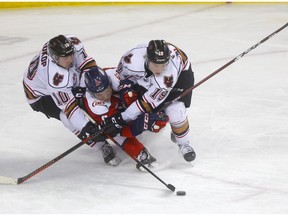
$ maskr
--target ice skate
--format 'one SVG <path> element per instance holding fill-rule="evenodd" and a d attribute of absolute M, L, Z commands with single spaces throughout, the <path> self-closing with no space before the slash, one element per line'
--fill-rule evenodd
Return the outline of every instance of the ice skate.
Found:
<path fill-rule="evenodd" d="M 146 148 L 144 148 L 139 154 L 137 158 L 141 163 L 147 167 L 154 167 L 152 166 L 156 165 L 156 159 L 150 154 Z M 140 165 L 138 164 L 140 163 L 137 163 L 136 168 L 141 171 L 146 171 L 145 168 L 144 168 Z"/>
<path fill-rule="evenodd" d="M 113 148 L 106 140 L 101 148 L 101 150 L 104 160 L 104 162 L 113 166 L 117 166 L 121 161 L 122 160 L 118 157 L 117 156 L 114 149 Z"/>
<path fill-rule="evenodd" d="M 184 158 L 187 162 L 191 162 L 192 161 L 196 158 L 196 154 L 192 147 L 188 144 L 190 143 L 186 143 L 184 144 L 178 144 L 180 151 L 182 154 Z"/>

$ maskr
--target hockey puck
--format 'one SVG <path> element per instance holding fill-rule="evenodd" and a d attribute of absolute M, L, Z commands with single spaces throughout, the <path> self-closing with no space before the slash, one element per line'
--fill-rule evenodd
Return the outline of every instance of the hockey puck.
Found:
<path fill-rule="evenodd" d="M 185 196 L 186 194 L 186 192 L 184 191 L 178 191 L 176 192 L 177 196 Z"/>

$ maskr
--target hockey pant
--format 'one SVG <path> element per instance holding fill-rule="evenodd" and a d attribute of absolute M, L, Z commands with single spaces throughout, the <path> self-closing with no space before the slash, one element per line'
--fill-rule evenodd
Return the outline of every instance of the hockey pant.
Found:
<path fill-rule="evenodd" d="M 186 143 L 189 142 L 189 124 L 187 116 L 186 108 L 183 102 L 177 101 L 167 107 L 165 110 L 166 116 L 167 114 L 169 118 L 169 122 L 173 133 L 174 133 L 176 140 L 179 146 Z"/>
<path fill-rule="evenodd" d="M 77 135 L 77 133 L 79 133 L 72 125 L 65 114 L 62 110 L 58 108 L 51 96 L 43 96 L 37 101 L 31 104 L 30 105 L 33 110 L 37 112 L 41 112 L 47 116 L 47 118 L 54 118 L 61 121 L 64 125 L 67 128 L 73 133 Z"/>

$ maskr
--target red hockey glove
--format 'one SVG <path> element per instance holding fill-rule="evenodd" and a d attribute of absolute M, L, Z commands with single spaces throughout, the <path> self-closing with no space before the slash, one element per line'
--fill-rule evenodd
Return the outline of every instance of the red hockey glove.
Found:
<path fill-rule="evenodd" d="M 134 87 L 135 85 L 133 81 L 126 79 L 128 80 L 121 80 L 118 89 L 118 93 L 119 91 L 121 101 L 122 101 L 125 107 L 127 107 L 136 100 L 138 96 L 136 90 L 135 92 Z"/>
<path fill-rule="evenodd" d="M 136 99 L 137 101 L 138 96 L 136 92 L 134 90 L 130 90 L 130 91 L 125 92 L 122 97 L 123 102 L 125 106 L 125 107 L 129 107 Z"/>
<path fill-rule="evenodd" d="M 154 114 L 149 114 L 149 123 L 151 124 L 148 124 L 148 130 L 153 131 L 151 132 L 157 133 L 163 128 L 164 128 L 169 120 L 168 116 L 167 115 L 163 113 L 158 114 L 156 113 L 152 113 Z"/>

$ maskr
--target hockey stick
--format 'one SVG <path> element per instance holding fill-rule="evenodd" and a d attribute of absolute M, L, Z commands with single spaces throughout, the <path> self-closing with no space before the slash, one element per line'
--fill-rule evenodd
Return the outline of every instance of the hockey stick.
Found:
<path fill-rule="evenodd" d="M 153 172 L 147 167 L 136 158 L 135 157 L 131 155 L 127 152 L 123 150 L 121 144 L 118 142 L 112 137 L 108 134 L 103 131 L 103 134 L 108 138 L 115 144 L 123 151 L 129 156 L 142 167 L 153 176 L 163 184 L 169 189 L 174 192 L 175 191 L 175 187 L 173 185 L 169 184 L 166 183 Z M 83 111 L 85 115 L 91 122 L 95 124 L 96 123 L 94 119 L 84 110 Z"/>
<path fill-rule="evenodd" d="M 263 43 L 275 35 L 288 26 L 288 23 L 287 23 L 281 27 L 268 36 L 263 39 L 254 45 L 249 48 L 245 51 L 237 56 L 233 59 L 228 62 L 224 65 L 206 77 L 204 78 L 194 85 L 186 90 L 184 92 L 174 99 L 165 103 L 163 107 L 160 109 L 162 110 L 169 106 L 171 104 L 183 97 L 189 93 L 194 89 L 202 84 L 226 68 L 232 64 L 237 61 L 252 50 L 259 46 L 259 45 Z"/>
<path fill-rule="evenodd" d="M 130 154 L 122 149 L 122 147 L 114 138 L 107 134 L 108 133 L 103 132 L 104 136 L 105 135 L 115 144 L 121 149 L 136 162 L 143 168 L 158 180 L 163 184 L 169 189 L 173 192 L 174 192 L 176 188 L 172 184 L 168 184 L 166 183 L 153 172 L 141 162 L 135 157 Z"/>
<path fill-rule="evenodd" d="M 83 140 L 71 148 L 66 151 L 55 158 L 51 160 L 42 166 L 38 168 L 32 172 L 22 177 L 18 178 L 8 177 L 4 176 L 0 176 L 0 184 L 5 184 L 18 185 L 24 182 L 42 171 L 58 161 L 77 149 L 83 145 L 90 140 L 96 137 L 101 133 L 103 132 L 105 128 L 102 128 L 102 129 L 98 131 L 94 134 Z"/>

